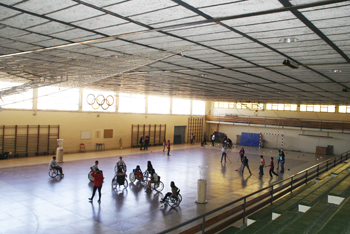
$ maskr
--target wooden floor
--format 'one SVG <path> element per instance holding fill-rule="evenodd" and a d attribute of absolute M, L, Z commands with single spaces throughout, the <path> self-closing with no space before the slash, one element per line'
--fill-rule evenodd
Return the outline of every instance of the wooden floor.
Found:
<path fill-rule="evenodd" d="M 271 156 L 276 157 L 277 149 L 259 149 L 255 147 L 245 147 L 246 152 L 253 175 L 245 171 L 244 175 L 235 171 L 239 167 L 238 158 L 239 146 L 227 151 L 229 160 L 225 163 L 220 163 L 221 153 L 219 145 L 201 147 L 198 143 L 194 145 L 173 145 L 169 158 L 160 146 L 150 147 L 148 151 L 141 151 L 137 149 L 128 149 L 109 151 L 102 151 L 73 154 L 64 154 L 64 161 L 62 165 L 65 176 L 62 180 L 48 178 L 48 164 L 53 156 L 47 156 L 1 160 L 0 165 L 0 233 L 12 234 L 51 233 L 59 234 L 78 233 L 86 234 L 91 233 L 103 234 L 108 233 L 155 233 L 214 209 L 229 202 L 291 175 L 326 159 L 326 157 L 317 155 L 298 152 L 286 152 L 285 173 L 271 179 L 266 168 L 264 177 L 258 176 L 259 155 L 263 154 L 268 165 Z M 121 154 L 128 167 L 128 173 L 139 164 L 142 170 L 146 169 L 147 161 L 152 161 L 153 166 L 166 186 L 161 193 L 145 193 L 143 183 L 130 184 L 128 189 L 115 192 L 111 188 L 111 180 L 114 174 L 113 167 Z M 87 175 L 95 160 L 100 160 L 99 168 L 103 170 L 105 181 L 102 190 L 102 202 L 98 205 L 96 196 L 93 204 L 87 201 L 91 195 L 93 184 L 89 182 Z M 161 208 L 159 201 L 170 188 L 170 181 L 174 181 L 180 189 L 183 200 L 177 209 Z M 208 184 L 207 195 L 208 204 L 194 204 L 197 194 L 197 181 L 199 177 L 198 165 L 207 165 L 208 169 L 205 175 Z"/>

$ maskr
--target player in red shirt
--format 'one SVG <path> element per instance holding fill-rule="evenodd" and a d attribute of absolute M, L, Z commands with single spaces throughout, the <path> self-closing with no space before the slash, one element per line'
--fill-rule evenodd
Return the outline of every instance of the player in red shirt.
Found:
<path fill-rule="evenodd" d="M 100 204 L 101 200 L 101 190 L 104 178 L 103 175 L 102 171 L 97 169 L 97 170 L 92 172 L 91 174 L 94 178 L 94 184 L 92 196 L 93 197 L 89 198 L 89 201 L 92 202 L 94 196 L 97 189 L 98 189 L 99 195 L 99 199 L 98 201 Z"/>
<path fill-rule="evenodd" d="M 269 173 L 271 178 L 273 178 L 272 173 L 278 177 L 278 173 L 277 175 L 274 171 L 274 163 L 273 159 L 275 158 L 271 157 L 270 166 L 270 168 Z"/>

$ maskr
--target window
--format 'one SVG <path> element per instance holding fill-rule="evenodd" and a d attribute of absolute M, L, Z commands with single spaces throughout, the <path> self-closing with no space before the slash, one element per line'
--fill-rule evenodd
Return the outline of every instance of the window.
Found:
<path fill-rule="evenodd" d="M 350 106 L 339 106 L 339 113 L 350 113 Z"/>
<path fill-rule="evenodd" d="M 30 90 L 22 92 L 17 94 L 5 96 L 0 99 L 0 106 L 3 106 L 4 108 L 23 109 L 32 109 L 33 107 L 33 89 L 30 89 Z M 4 82 L 0 82 L 1 91 L 2 90 L 3 90 L 16 86 L 22 85 L 22 83 Z"/>
<path fill-rule="evenodd" d="M 51 86 L 48 86 L 44 87 L 38 88 L 38 109 L 41 110 L 57 110 L 74 111 L 78 111 L 79 109 L 79 89 L 69 89 L 62 91 L 59 87 Z"/>
<path fill-rule="evenodd" d="M 128 94 L 124 93 L 120 93 L 119 96 L 119 112 L 136 113 L 145 113 L 146 107 L 146 99 L 145 95 Z"/>
<path fill-rule="evenodd" d="M 255 103 L 237 103 L 236 106 L 236 108 L 241 109 L 257 110 L 263 110 L 263 104 Z"/>
<path fill-rule="evenodd" d="M 307 105 L 303 104 L 305 105 L 300 105 L 300 111 L 315 112 L 333 112 L 334 114 L 335 110 L 335 105 Z"/>
<path fill-rule="evenodd" d="M 266 110 L 277 110 L 284 111 L 282 110 L 287 111 L 296 111 L 297 109 L 297 104 L 278 104 L 274 103 L 274 104 L 269 103 L 267 104 L 266 105 Z"/>
<path fill-rule="evenodd" d="M 161 97 L 153 96 L 148 96 L 148 113 L 161 114 L 170 114 L 170 98 Z"/>
<path fill-rule="evenodd" d="M 222 102 L 214 102 L 214 108 L 229 108 L 233 109 L 235 104 L 234 103 Z"/>
<path fill-rule="evenodd" d="M 192 105 L 192 115 L 205 115 L 205 101 L 199 101 L 193 100 Z"/>
<path fill-rule="evenodd" d="M 105 112 L 115 112 L 116 106 L 116 94 L 113 92 L 107 91 L 102 91 L 87 89 L 83 89 L 82 106 L 82 111 L 86 111 Z"/>
<path fill-rule="evenodd" d="M 174 98 L 173 100 L 172 109 L 172 114 L 177 114 L 190 115 L 191 105 L 191 100 L 185 99 L 178 99 Z"/>

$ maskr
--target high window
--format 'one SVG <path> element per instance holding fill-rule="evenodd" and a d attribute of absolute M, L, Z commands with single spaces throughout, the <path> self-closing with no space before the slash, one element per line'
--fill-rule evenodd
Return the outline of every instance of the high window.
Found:
<path fill-rule="evenodd" d="M 4 108 L 23 109 L 32 109 L 33 107 L 33 89 L 30 89 L 30 90 L 20 93 L 12 95 L 1 97 L 0 102 L 0 106 L 3 106 Z M 4 82 L 0 81 L 0 90 L 4 90 L 13 87 L 17 86 L 22 85 L 22 83 Z"/>
<path fill-rule="evenodd" d="M 327 112 L 334 113 L 335 111 L 335 105 L 308 105 L 302 104 L 304 105 L 300 105 L 300 111 L 313 112 Z"/>
<path fill-rule="evenodd" d="M 38 90 L 37 109 L 46 110 L 53 110 L 74 111 L 78 111 L 79 109 L 79 89 L 70 89 L 64 90 L 62 91 L 59 87 L 51 86 L 47 86 L 45 87 L 38 88 Z"/>
<path fill-rule="evenodd" d="M 257 110 L 263 110 L 263 104 L 255 103 L 237 103 L 236 106 L 237 109 L 242 109 Z"/>
<path fill-rule="evenodd" d="M 230 102 L 214 102 L 214 108 L 229 108 L 233 109 L 234 107 L 234 103 Z"/>
<path fill-rule="evenodd" d="M 193 100 L 192 105 L 192 115 L 205 115 L 205 101 L 199 101 Z"/>
<path fill-rule="evenodd" d="M 191 100 L 185 99 L 178 99 L 174 98 L 173 100 L 172 107 L 172 114 L 177 114 L 190 115 L 191 105 Z"/>
<path fill-rule="evenodd" d="M 343 106 L 339 106 L 339 111 L 338 109 L 339 113 L 350 113 L 350 106 L 345 106 L 341 105 Z"/>
<path fill-rule="evenodd" d="M 170 98 L 161 97 L 155 96 L 148 96 L 148 113 L 157 114 L 170 114 Z"/>
<path fill-rule="evenodd" d="M 287 111 L 297 111 L 297 104 L 273 104 L 270 103 L 266 104 L 266 110 L 279 110 L 284 111 L 282 110 Z"/>
<path fill-rule="evenodd" d="M 146 99 L 145 95 L 128 94 L 124 93 L 120 93 L 119 96 L 119 112 L 132 113 L 145 113 L 146 105 Z"/>

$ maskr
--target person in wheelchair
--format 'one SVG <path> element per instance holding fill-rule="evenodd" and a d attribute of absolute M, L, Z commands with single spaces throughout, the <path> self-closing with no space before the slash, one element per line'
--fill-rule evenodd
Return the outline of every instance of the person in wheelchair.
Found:
<path fill-rule="evenodd" d="M 62 167 L 59 166 L 56 160 L 56 156 L 53 156 L 53 159 L 50 161 L 49 165 L 49 169 L 54 169 L 60 172 L 60 176 L 63 177 L 64 175 L 62 171 Z"/>
<path fill-rule="evenodd" d="M 116 179 L 118 185 L 121 186 L 119 185 L 124 185 L 124 182 L 127 176 L 127 174 L 122 171 L 124 170 L 120 167 L 119 169 L 118 167 L 118 170 L 113 179 L 113 180 Z"/>
<path fill-rule="evenodd" d="M 119 160 L 116 164 L 119 171 L 119 168 L 121 168 L 123 172 L 126 172 L 126 165 L 124 161 L 123 162 L 122 157 L 119 157 Z"/>
<path fill-rule="evenodd" d="M 152 163 L 150 162 L 152 161 L 148 161 L 147 164 L 147 170 L 150 175 L 152 172 L 153 169 L 154 171 Z"/>
<path fill-rule="evenodd" d="M 153 168 L 150 174 L 150 180 L 148 182 L 146 189 L 146 191 L 150 191 L 151 189 L 151 184 L 154 183 L 158 183 L 160 181 L 160 177 L 157 174 Z"/>
<path fill-rule="evenodd" d="M 135 176 L 138 180 L 143 181 L 143 174 L 141 169 L 139 165 L 137 165 L 137 166 L 133 171 Z"/>
<path fill-rule="evenodd" d="M 94 165 L 90 167 L 91 171 L 96 171 L 100 169 L 98 167 L 99 161 L 96 160 Z"/>
<path fill-rule="evenodd" d="M 163 199 L 162 198 L 160 202 L 163 203 L 167 200 L 168 197 L 173 197 L 177 198 L 178 192 L 179 189 L 176 187 L 174 181 L 171 181 L 170 187 L 171 185 L 171 191 L 173 192 L 168 192 Z"/>

